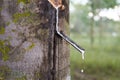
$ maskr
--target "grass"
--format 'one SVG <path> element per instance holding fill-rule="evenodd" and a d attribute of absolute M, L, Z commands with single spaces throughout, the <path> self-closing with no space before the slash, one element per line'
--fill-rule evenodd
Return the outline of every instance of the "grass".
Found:
<path fill-rule="evenodd" d="M 90 45 L 89 37 L 81 36 L 77 35 L 79 34 L 74 34 L 70 36 L 72 37 L 71 38 L 80 45 L 86 49 L 85 60 L 83 60 L 82 61 L 81 54 L 72 47 L 71 48 L 71 70 L 72 80 L 119 80 L 120 78 L 120 57 L 119 59 L 120 53 L 120 46 L 119 46 L 120 44 L 118 39 L 120 38 L 116 38 L 108 36 L 106 38 L 102 39 L 102 43 L 99 43 L 99 38 L 96 37 L 95 39 L 95 43 L 92 48 Z M 84 69 L 84 73 L 81 73 L 81 69 Z"/>

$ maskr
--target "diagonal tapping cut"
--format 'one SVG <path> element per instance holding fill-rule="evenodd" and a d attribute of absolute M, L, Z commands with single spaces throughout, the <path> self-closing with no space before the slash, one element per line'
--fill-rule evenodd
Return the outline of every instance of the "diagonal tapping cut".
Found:
<path fill-rule="evenodd" d="M 59 7 L 63 6 L 62 5 L 62 0 L 48 0 L 52 5 L 54 8 Z"/>

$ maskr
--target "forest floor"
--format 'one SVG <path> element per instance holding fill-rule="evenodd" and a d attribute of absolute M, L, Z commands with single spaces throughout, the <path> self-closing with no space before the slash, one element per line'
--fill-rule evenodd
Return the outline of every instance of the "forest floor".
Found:
<path fill-rule="evenodd" d="M 99 42 L 99 37 L 95 37 L 95 42 L 93 46 L 90 45 L 90 41 L 89 37 L 84 36 L 80 36 L 77 34 L 72 34 L 71 37 L 76 42 L 80 45 L 85 48 L 86 52 L 85 50 L 85 60 L 82 60 L 81 55 L 77 50 L 72 47 L 71 48 L 71 52 L 70 50 L 71 54 L 70 53 L 71 57 L 71 72 L 72 80 L 120 80 L 120 41 L 119 43 L 120 39 L 119 37 L 113 37 L 108 36 L 101 39 L 101 42 Z M 82 74 L 81 70 L 84 69 L 84 71 Z"/>

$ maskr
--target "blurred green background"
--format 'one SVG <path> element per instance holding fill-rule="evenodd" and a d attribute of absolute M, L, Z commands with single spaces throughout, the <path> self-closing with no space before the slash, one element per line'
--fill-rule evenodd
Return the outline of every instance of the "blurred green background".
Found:
<path fill-rule="evenodd" d="M 120 0 L 70 0 L 70 25 L 71 31 L 70 36 L 72 40 L 73 40 L 84 48 L 85 48 L 85 60 L 82 60 L 81 55 L 77 50 L 72 47 L 71 48 L 71 70 L 72 80 L 120 80 Z M 84 71 L 82 74 L 81 70 L 84 69 Z"/>

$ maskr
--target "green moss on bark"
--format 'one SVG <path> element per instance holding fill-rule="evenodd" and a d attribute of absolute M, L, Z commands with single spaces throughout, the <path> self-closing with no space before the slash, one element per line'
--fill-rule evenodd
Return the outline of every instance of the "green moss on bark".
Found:
<path fill-rule="evenodd" d="M 0 13 L 2 9 L 0 6 Z"/>
<path fill-rule="evenodd" d="M 0 66 L 0 80 L 5 80 L 6 79 L 6 75 L 9 75 L 11 71 L 9 67 L 7 66 Z"/>
<path fill-rule="evenodd" d="M 26 4 L 30 2 L 30 0 L 18 0 L 18 3 L 22 2 Z"/>
<path fill-rule="evenodd" d="M 13 22 L 17 23 L 18 22 L 22 19 L 30 16 L 30 12 L 28 11 L 27 11 L 23 13 L 15 13 L 13 16 L 14 20 L 13 18 Z"/>
<path fill-rule="evenodd" d="M 34 48 L 35 46 L 35 44 L 34 43 L 30 43 L 32 44 L 28 46 L 25 50 L 28 51 Z"/>
<path fill-rule="evenodd" d="M 17 80 L 27 80 L 26 76 L 22 76 L 22 77 L 14 79 Z"/>
<path fill-rule="evenodd" d="M 0 25 L 0 34 L 4 34 L 5 32 L 5 28 L 3 26 L 1 27 Z"/>
<path fill-rule="evenodd" d="M 0 52 L 2 55 L 2 60 L 6 61 L 7 59 L 8 61 L 9 57 L 8 53 L 10 50 L 10 48 L 9 47 L 5 45 L 5 41 L 1 40 L 0 41 Z"/>
<path fill-rule="evenodd" d="M 41 76 L 42 76 L 40 72 L 35 72 L 35 79 L 34 77 L 35 80 L 39 78 L 41 78 Z"/>

